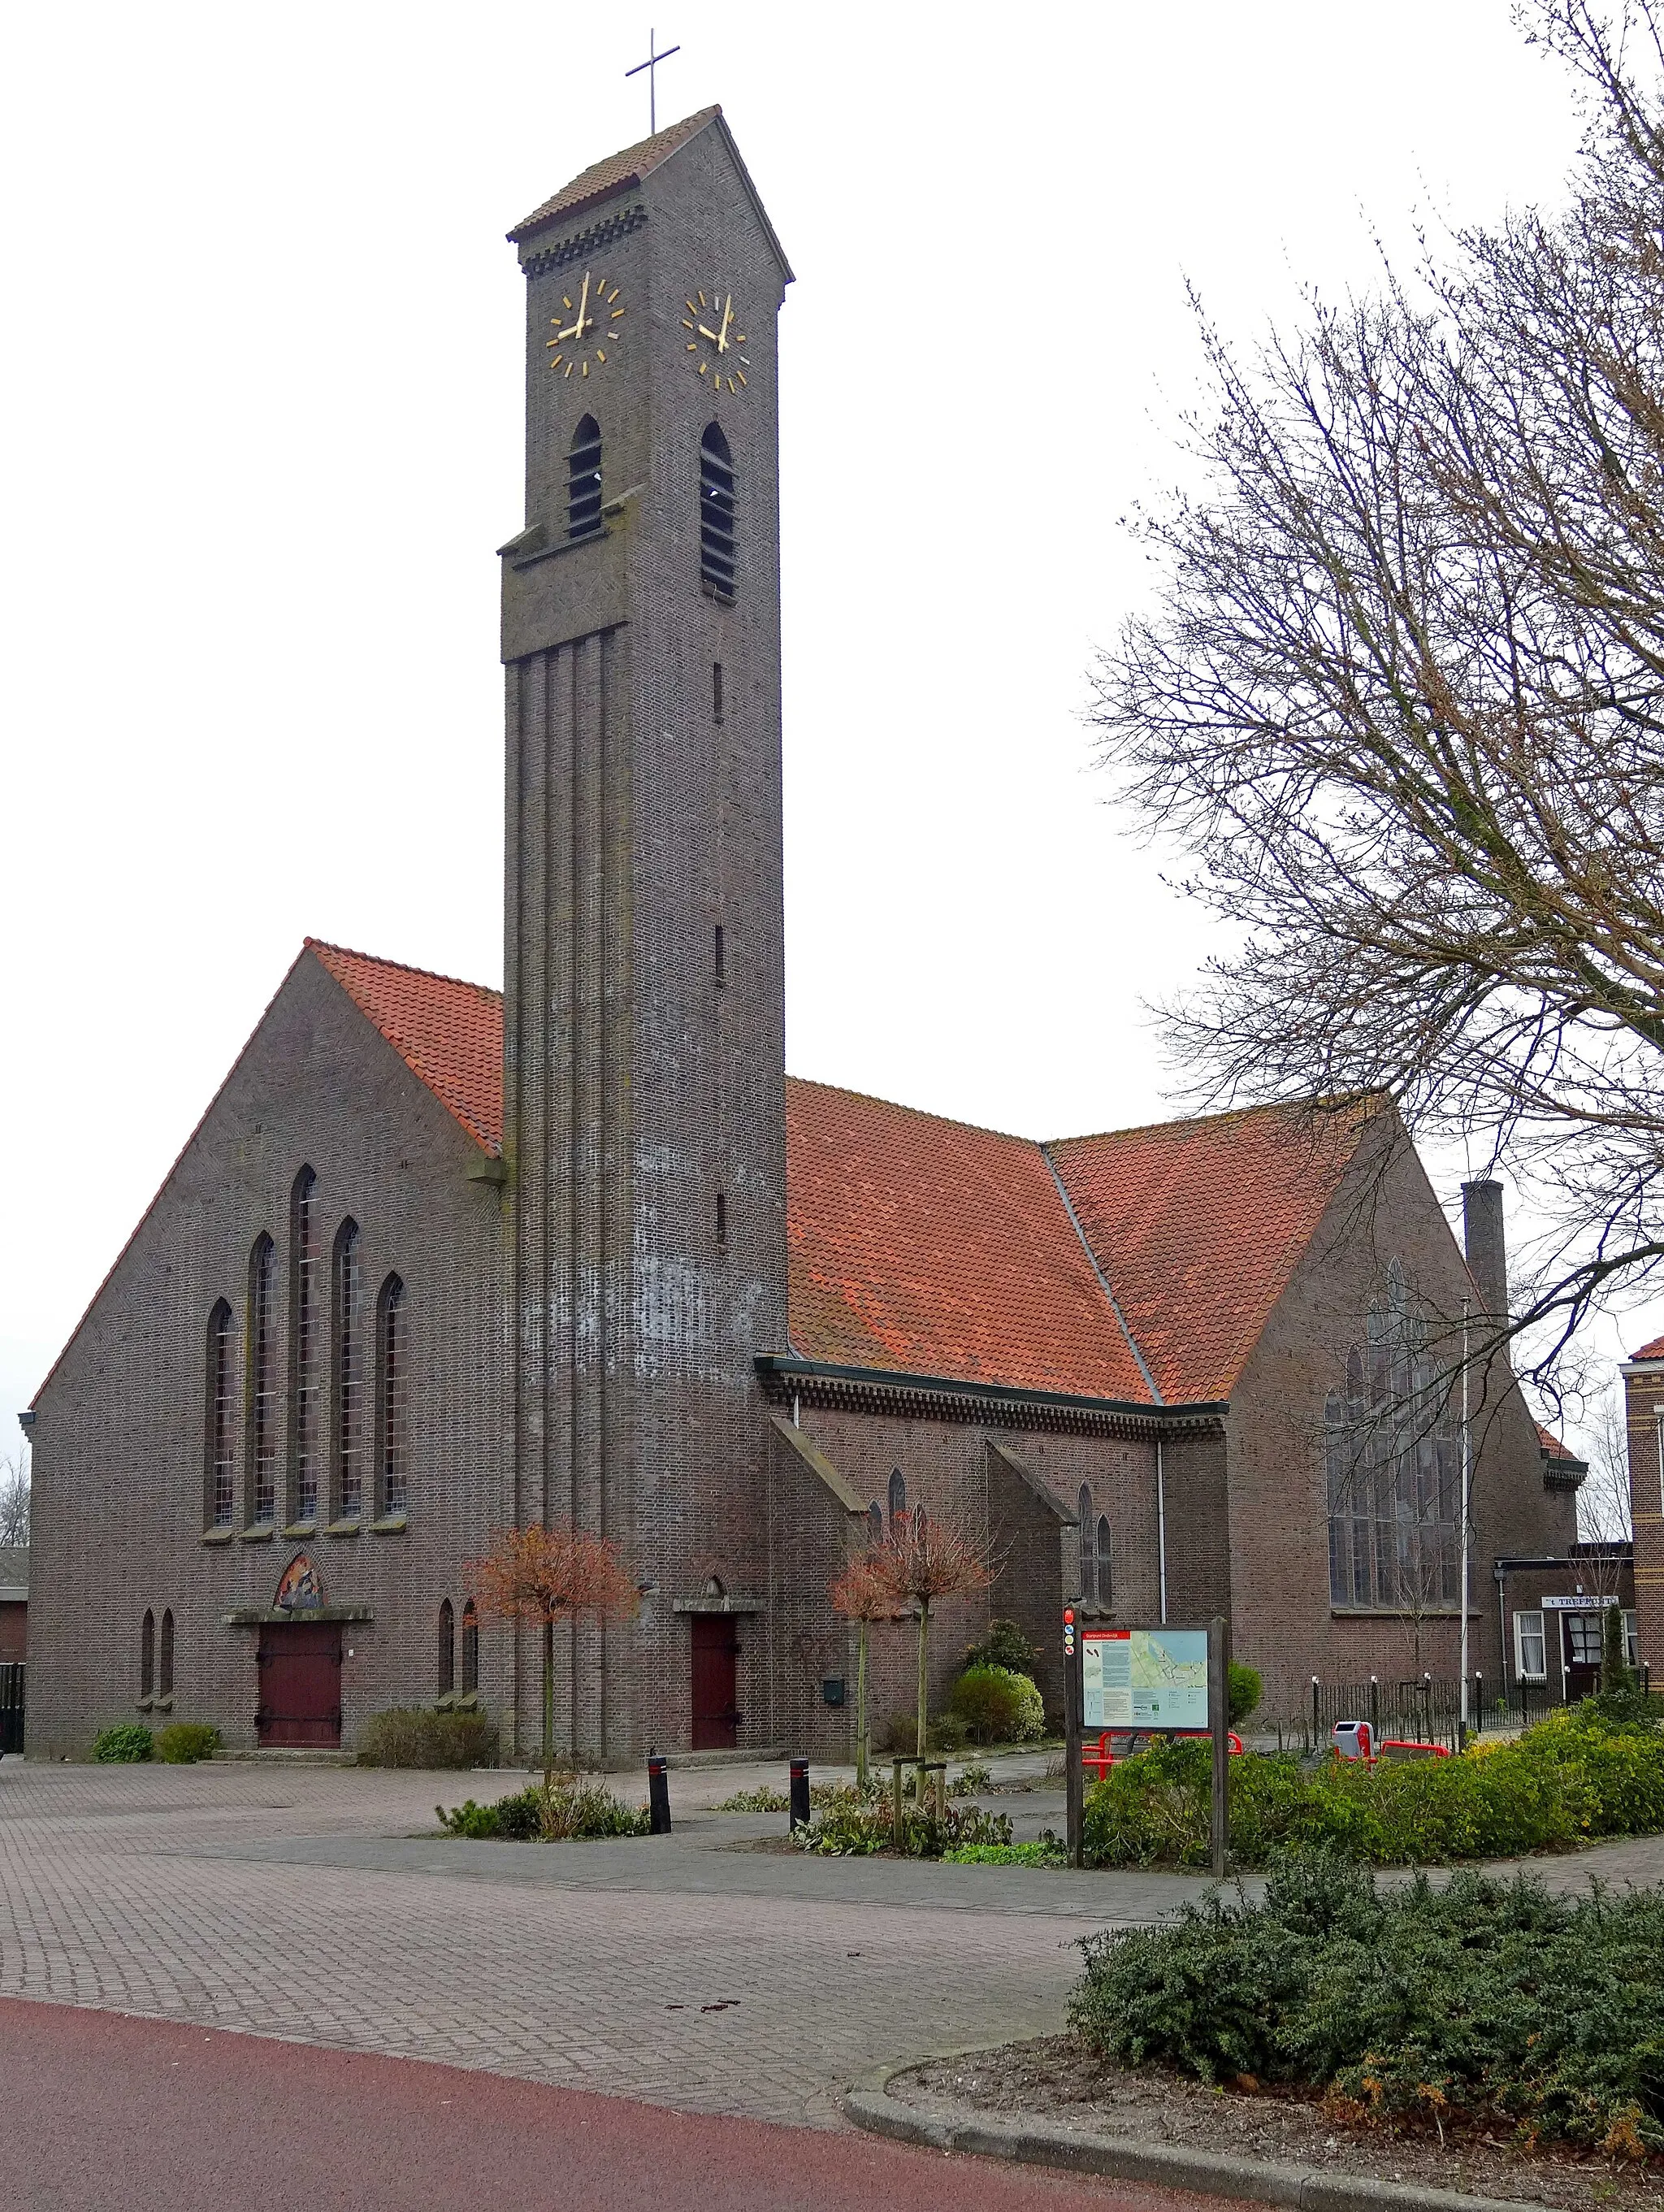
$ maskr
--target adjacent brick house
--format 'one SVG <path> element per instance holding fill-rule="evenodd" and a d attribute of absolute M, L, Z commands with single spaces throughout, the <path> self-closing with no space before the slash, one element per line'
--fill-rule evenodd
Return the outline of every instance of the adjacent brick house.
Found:
<path fill-rule="evenodd" d="M 990 1599 L 946 1610 L 935 1644 L 942 1677 L 992 1611 L 1017 1618 L 1039 1645 L 1049 1695 L 1061 1605 L 1151 1620 L 1224 1612 L 1284 1710 L 1310 1679 L 1454 1671 L 1454 1429 L 1428 1389 L 1456 1316 L 1506 1311 L 1499 1188 L 1469 1186 L 1467 1264 L 1395 1115 L 1382 1105 L 1260 1110 L 1040 1145 L 784 1076 L 775 316 L 792 272 L 718 110 L 708 110 L 585 173 L 512 233 L 528 281 L 526 526 L 502 549 L 507 775 L 504 994 L 309 941 L 35 1401 L 32 1750 L 69 1753 L 133 1711 L 215 1720 L 232 1742 L 350 1743 L 365 1716 L 392 1702 L 483 1701 L 521 1745 L 537 1732 L 535 1655 L 469 1613 L 463 1563 L 506 1522 L 569 1519 L 616 1542 L 643 1594 L 635 1624 L 562 1637 L 557 1694 L 562 1737 L 604 1760 L 675 1747 L 841 1748 L 851 1652 L 826 1584 L 873 1521 L 920 1503 L 987 1528 L 1005 1563 Z M 1485 1579 L 1494 1558 L 1568 1553 L 1575 1496 L 1496 1361 L 1475 1384 L 1473 1655 L 1497 1678 L 1510 1663 Z M 876 1638 L 879 1706 L 906 1703 L 907 1639 Z"/>

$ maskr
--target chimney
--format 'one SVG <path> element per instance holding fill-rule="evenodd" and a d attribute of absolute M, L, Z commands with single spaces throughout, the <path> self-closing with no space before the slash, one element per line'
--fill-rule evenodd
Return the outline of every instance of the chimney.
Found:
<path fill-rule="evenodd" d="M 1464 1182 L 1462 1186 L 1464 1244 L 1467 1264 L 1478 1291 L 1480 1311 L 1495 1320 L 1505 1322 L 1509 1316 L 1507 1262 L 1502 1182 L 1492 1178 Z"/>

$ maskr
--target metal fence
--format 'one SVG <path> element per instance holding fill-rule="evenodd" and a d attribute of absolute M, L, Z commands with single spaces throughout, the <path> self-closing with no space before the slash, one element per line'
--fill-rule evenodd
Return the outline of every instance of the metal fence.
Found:
<path fill-rule="evenodd" d="M 1459 1747 L 1461 1734 L 1461 1686 L 1459 1680 L 1438 1680 L 1424 1674 L 1421 1678 L 1399 1680 L 1372 1678 L 1363 1683 L 1311 1680 L 1309 1701 L 1303 1713 L 1248 1723 L 1263 1735 L 1275 1732 L 1279 1747 L 1309 1752 L 1327 1747 L 1337 1721 L 1368 1721 L 1376 1739 L 1400 1738 Z M 1526 1725 L 1545 1716 L 1558 1702 L 1547 1684 L 1527 1682 L 1489 1683 L 1478 1673 L 1470 1681 L 1467 1726 L 1470 1735 Z"/>
<path fill-rule="evenodd" d="M 21 1752 L 24 1747 L 26 1663 L 19 1662 L 0 1663 L 0 1753 Z"/>

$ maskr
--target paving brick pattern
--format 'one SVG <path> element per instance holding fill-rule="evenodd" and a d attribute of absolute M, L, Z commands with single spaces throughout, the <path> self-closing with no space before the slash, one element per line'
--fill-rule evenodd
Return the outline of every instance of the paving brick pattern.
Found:
<path fill-rule="evenodd" d="M 1072 1940 L 1095 1925 L 1151 1918 L 1201 1885 L 1172 1875 L 1041 1876 L 1024 1871 L 817 1860 L 734 1847 L 779 1833 L 778 1816 L 716 1816 L 703 1808 L 750 1776 L 677 1775 L 673 1838 L 545 1848 L 456 1843 L 434 1832 L 432 1804 L 517 1786 L 514 1775 L 443 1776 L 222 1764 L 194 1768 L 52 1766 L 0 1762 L 0 1995 L 114 2009 L 630 2095 L 689 2110 L 831 2124 L 840 2087 L 878 2062 L 1055 2030 L 1078 1964 Z M 1654 1839 L 1548 1864 L 1557 1881 L 1659 1879 L 1664 1847 Z"/>

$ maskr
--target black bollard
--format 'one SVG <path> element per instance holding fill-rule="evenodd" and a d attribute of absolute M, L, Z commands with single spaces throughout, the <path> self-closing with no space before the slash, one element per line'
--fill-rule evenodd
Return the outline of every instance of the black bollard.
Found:
<path fill-rule="evenodd" d="M 668 1793 L 667 1761 L 664 1757 L 650 1753 L 648 1765 L 650 1832 L 656 1835 L 671 1833 L 671 1826 Z"/>
<path fill-rule="evenodd" d="M 790 1801 L 788 1831 L 809 1825 L 811 1819 L 809 1764 L 806 1759 L 797 1759 L 790 1762 Z"/>

